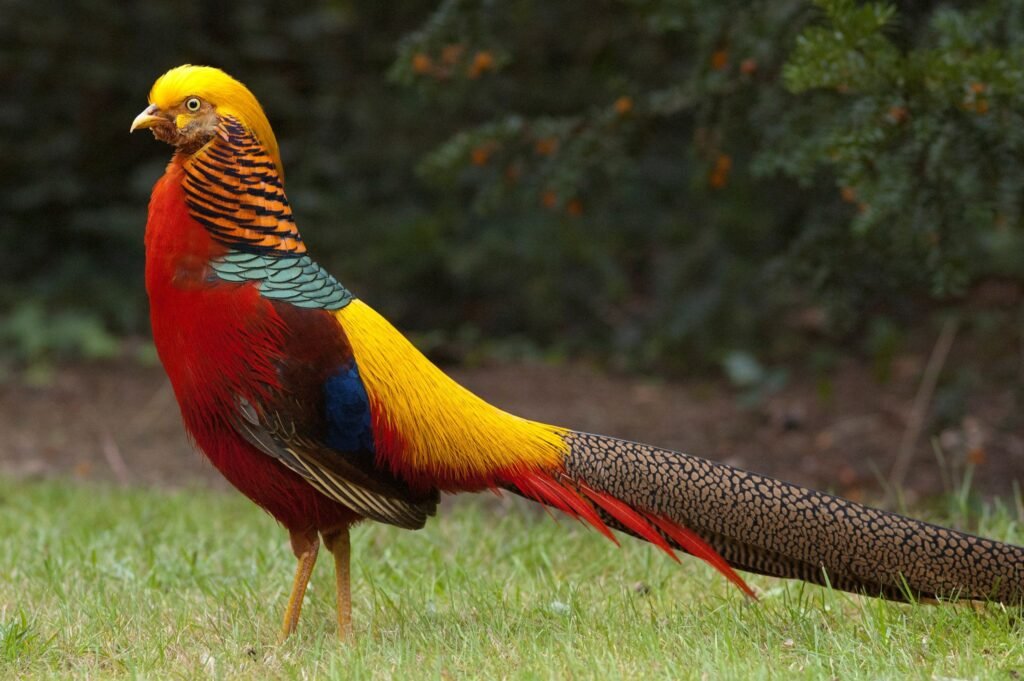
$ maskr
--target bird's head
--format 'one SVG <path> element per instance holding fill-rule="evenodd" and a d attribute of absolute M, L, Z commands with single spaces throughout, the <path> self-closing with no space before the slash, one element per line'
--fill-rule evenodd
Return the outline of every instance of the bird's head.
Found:
<path fill-rule="evenodd" d="M 246 86 L 219 69 L 206 66 L 183 65 L 172 69 L 158 78 L 149 92 L 149 105 L 132 122 L 130 132 L 140 129 L 150 129 L 156 138 L 170 144 L 183 153 L 192 155 L 213 139 L 222 117 L 232 117 L 251 131 L 274 161 L 282 179 L 283 171 L 276 138 L 259 102 Z"/>

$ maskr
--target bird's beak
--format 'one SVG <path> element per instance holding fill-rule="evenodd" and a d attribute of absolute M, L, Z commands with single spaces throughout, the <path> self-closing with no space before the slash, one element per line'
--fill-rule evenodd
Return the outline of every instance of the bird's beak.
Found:
<path fill-rule="evenodd" d="M 150 105 L 134 118 L 130 128 L 130 133 L 140 129 L 150 128 L 166 120 L 162 117 L 157 115 L 160 111 L 156 105 Z"/>

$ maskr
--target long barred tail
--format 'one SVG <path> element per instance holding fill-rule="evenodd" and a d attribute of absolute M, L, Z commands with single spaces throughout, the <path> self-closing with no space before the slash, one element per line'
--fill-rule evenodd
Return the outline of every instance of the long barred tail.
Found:
<path fill-rule="evenodd" d="M 598 435 L 571 433 L 567 438 L 570 450 L 565 460 L 564 477 L 579 487 L 618 501 L 647 518 L 667 520 L 672 526 L 690 529 L 735 569 L 829 585 L 838 589 L 894 599 L 948 597 L 1018 604 L 1024 603 L 1024 548 L 944 528 L 689 455 Z M 639 536 L 644 536 L 598 503 L 596 507 L 608 524 Z M 694 553 L 659 525 L 674 546 Z"/>

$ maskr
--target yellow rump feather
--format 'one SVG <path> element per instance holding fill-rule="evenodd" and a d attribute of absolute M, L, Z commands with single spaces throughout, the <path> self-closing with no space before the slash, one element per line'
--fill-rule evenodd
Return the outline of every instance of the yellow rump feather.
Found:
<path fill-rule="evenodd" d="M 563 438 L 564 429 L 523 419 L 494 407 L 457 383 L 434 365 L 385 319 L 360 300 L 353 300 L 350 304 L 334 313 L 346 332 L 353 349 L 360 375 L 371 401 L 382 406 L 389 425 L 400 435 L 405 446 L 401 454 L 400 469 L 413 475 L 420 473 L 456 483 L 485 480 L 497 473 L 540 468 L 549 470 L 561 466 L 567 446 Z"/>
<path fill-rule="evenodd" d="M 282 182 L 284 174 L 277 141 L 269 122 L 258 100 L 246 86 L 223 71 L 214 67 L 185 64 L 169 70 L 154 83 L 149 94 L 149 102 L 164 111 L 178 105 L 191 96 L 196 96 L 212 104 L 219 114 L 231 116 L 251 131 L 274 161 Z"/>

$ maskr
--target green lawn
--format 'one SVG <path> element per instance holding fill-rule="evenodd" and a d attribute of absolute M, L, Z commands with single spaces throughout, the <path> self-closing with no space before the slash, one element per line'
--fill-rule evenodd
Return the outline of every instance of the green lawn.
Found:
<path fill-rule="evenodd" d="M 309 593 L 299 634 L 280 647 L 274 642 L 294 567 L 284 532 L 240 495 L 202 491 L 127 491 L 106 486 L 0 481 L 0 678 L 398 678 L 1020 678 L 1024 673 L 1024 632 L 1015 612 L 999 607 L 936 607 L 896 605 L 765 578 L 750 578 L 763 598 L 754 605 L 692 558 L 678 566 L 655 550 L 626 538 L 621 549 L 565 520 L 557 523 L 516 503 L 495 504 L 483 498 L 453 504 L 420 533 L 373 525 L 355 530 L 353 597 L 357 644 L 342 648 L 334 638 L 333 579 L 329 554 L 323 553 Z M 995 511 L 981 518 L 982 532 L 1020 543 L 1024 532 L 1008 512 Z"/>

